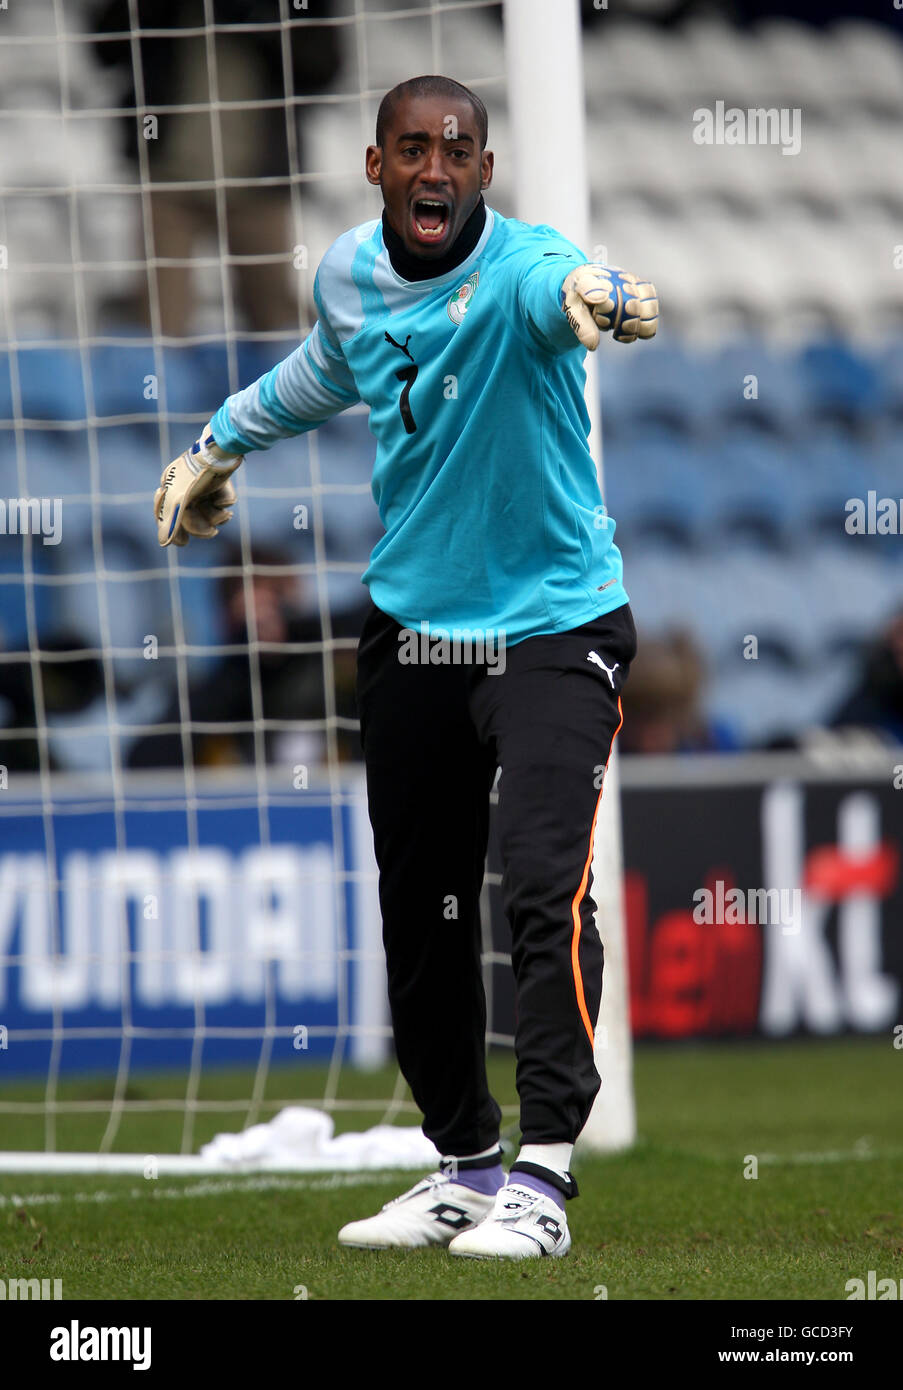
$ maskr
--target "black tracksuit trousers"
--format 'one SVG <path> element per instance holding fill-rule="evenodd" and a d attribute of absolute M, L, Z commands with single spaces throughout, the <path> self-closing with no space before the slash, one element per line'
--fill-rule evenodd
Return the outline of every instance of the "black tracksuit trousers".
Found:
<path fill-rule="evenodd" d="M 488 1090 L 485 1065 L 486 1005 L 481 973 L 479 903 L 487 848 L 490 792 L 500 765 L 498 824 L 504 909 L 511 929 L 517 1012 L 515 1042 L 523 1142 L 573 1142 L 584 1125 L 600 1085 L 593 1058 L 593 1036 L 601 1000 L 603 955 L 589 895 L 593 836 L 604 771 L 621 718 L 619 694 L 636 650 L 636 631 L 628 604 L 568 632 L 532 637 L 507 647 L 494 675 L 493 664 L 403 664 L 399 658 L 403 628 L 374 605 L 365 620 L 358 652 L 358 702 L 377 864 L 391 1014 L 399 1065 L 424 1116 L 423 1130 L 443 1155 L 466 1156 L 489 1148 L 499 1137 L 500 1110 Z"/>

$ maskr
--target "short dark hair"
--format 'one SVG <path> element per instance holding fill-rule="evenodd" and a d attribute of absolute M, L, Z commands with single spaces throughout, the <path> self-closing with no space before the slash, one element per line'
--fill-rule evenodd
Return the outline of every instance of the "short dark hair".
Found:
<path fill-rule="evenodd" d="M 483 102 L 473 91 L 452 79 L 438 75 L 426 75 L 410 79 L 398 84 L 383 97 L 378 111 L 376 123 L 376 145 L 383 147 L 389 125 L 401 100 L 407 97 L 442 97 L 468 101 L 472 106 L 476 120 L 481 152 L 485 148 L 488 137 L 488 116 Z"/>

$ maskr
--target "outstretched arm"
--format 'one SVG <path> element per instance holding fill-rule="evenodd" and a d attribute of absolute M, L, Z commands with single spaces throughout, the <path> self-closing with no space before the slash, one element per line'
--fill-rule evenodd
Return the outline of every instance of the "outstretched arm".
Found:
<path fill-rule="evenodd" d="M 602 332 L 610 331 L 616 341 L 626 343 L 654 337 L 658 323 L 658 298 L 654 285 L 629 272 L 597 263 L 582 263 L 576 247 L 565 251 L 548 251 L 522 272 L 518 282 L 518 307 L 534 339 L 548 351 L 555 353 L 571 351 L 575 348 L 574 335 L 585 348 L 595 351 Z"/>
<path fill-rule="evenodd" d="M 197 441 L 165 469 L 153 503 L 160 546 L 185 545 L 191 535 L 207 538 L 217 535 L 218 527 L 231 518 L 236 495 L 229 476 L 239 467 L 246 452 L 270 448 L 275 442 L 310 430 L 358 401 L 359 396 L 341 347 L 319 306 L 322 316 L 301 346 L 255 383 L 225 400 Z"/>
<path fill-rule="evenodd" d="M 352 375 L 338 341 L 325 319 L 321 316 L 306 340 L 290 355 L 250 386 L 227 399 L 211 420 L 212 431 L 220 447 L 235 455 L 269 448 L 279 440 L 312 430 L 329 418 L 357 403 L 359 396 Z"/>

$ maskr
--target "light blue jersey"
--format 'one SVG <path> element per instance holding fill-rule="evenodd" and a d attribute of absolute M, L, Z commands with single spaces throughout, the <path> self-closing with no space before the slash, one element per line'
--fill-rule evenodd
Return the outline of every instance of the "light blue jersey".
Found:
<path fill-rule="evenodd" d="M 360 400 L 367 404 L 377 446 L 371 489 L 386 533 L 375 546 L 363 578 L 376 605 L 403 626 L 504 632 L 507 643 L 576 627 L 627 602 L 613 522 L 605 512 L 587 439 L 590 424 L 584 401 L 584 353 L 560 307 L 560 287 L 571 266 L 583 264 L 587 257 L 554 230 L 505 218 L 487 207 L 484 230 L 470 255 L 446 275 L 414 282 L 400 278 L 389 259 L 379 219 L 349 230 L 332 245 L 320 264 L 313 290 L 320 319 L 302 346 L 255 384 L 228 398 L 211 422 L 216 443 L 230 453 L 248 453 L 310 429 Z"/>

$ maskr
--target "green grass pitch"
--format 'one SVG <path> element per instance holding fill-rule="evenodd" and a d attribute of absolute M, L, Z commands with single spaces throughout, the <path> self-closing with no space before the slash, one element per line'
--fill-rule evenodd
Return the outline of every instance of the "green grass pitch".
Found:
<path fill-rule="evenodd" d="M 0 1177 L 0 1278 L 62 1278 L 64 1298 L 182 1300 L 594 1300 L 844 1299 L 849 1278 L 903 1278 L 903 1212 L 900 1201 L 902 1053 L 886 1038 L 763 1045 L 640 1046 L 635 1057 L 639 1140 L 632 1152 L 575 1162 L 582 1195 L 568 1208 L 575 1247 L 566 1259 L 523 1263 L 459 1261 L 440 1251 L 372 1253 L 339 1249 L 335 1234 L 343 1222 L 369 1214 L 415 1181 L 416 1174 L 240 1176 L 194 1179 L 28 1175 Z M 179 1117 L 151 1112 L 127 1115 L 116 1148 L 144 1153 L 175 1151 L 181 1131 Z M 59 1119 L 58 1147 L 96 1148 L 106 1121 L 101 1112 Z M 201 1097 L 226 1100 L 250 1095 L 248 1072 L 205 1076 Z M 5 1114 L 3 1146 L 42 1147 L 41 1121 Z M 235 1114 L 204 1112 L 197 1120 L 195 1143 L 241 1123 Z M 511 1059 L 492 1060 L 493 1090 L 503 1104 L 514 1101 Z M 134 1077 L 131 1098 L 171 1095 L 176 1090 L 170 1079 Z M 109 1095 L 109 1083 L 65 1084 L 60 1095 L 97 1100 Z M 392 1080 L 385 1074 L 370 1077 L 360 1094 L 389 1095 Z M 347 1111 L 337 1129 L 376 1123 L 379 1114 Z M 39 1099 L 40 1087 L 5 1086 L 4 1098 Z M 273 1076 L 270 1094 L 285 1097 L 298 1075 Z"/>

